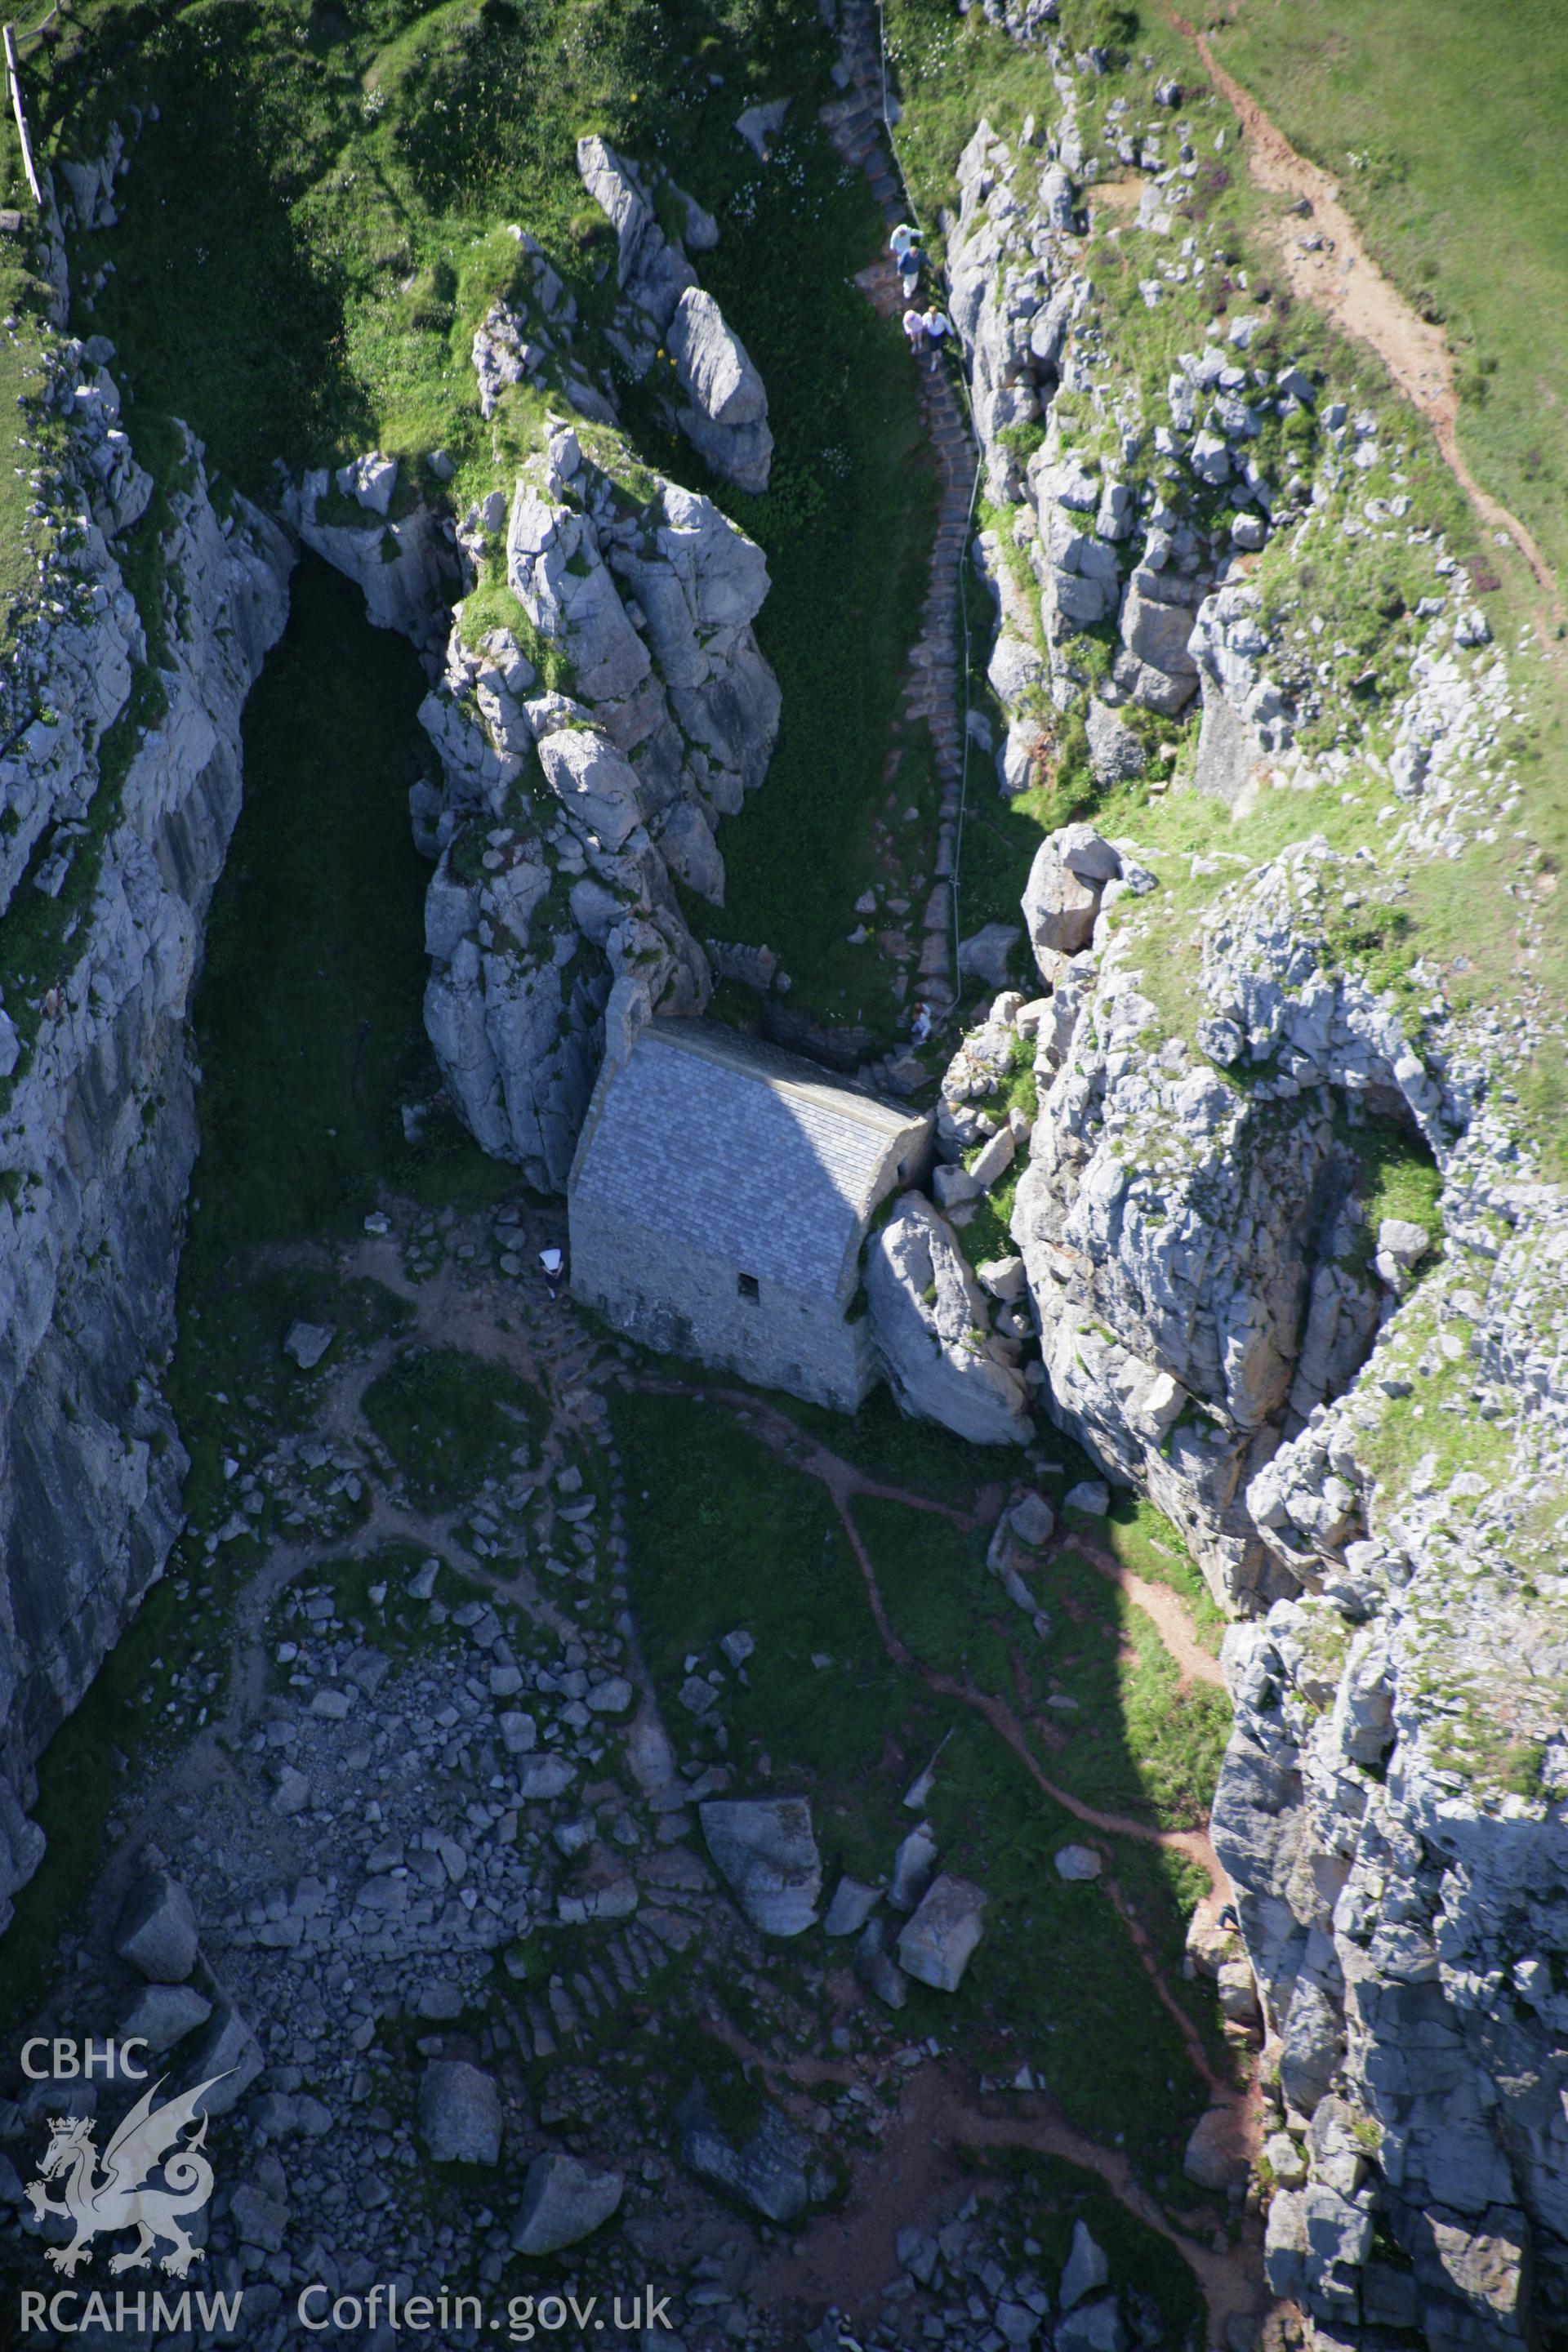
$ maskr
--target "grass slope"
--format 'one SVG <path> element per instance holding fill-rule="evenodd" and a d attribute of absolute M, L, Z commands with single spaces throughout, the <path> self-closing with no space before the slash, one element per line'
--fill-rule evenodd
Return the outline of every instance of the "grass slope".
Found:
<path fill-rule="evenodd" d="M 1339 179 L 1342 197 L 1361 222 L 1374 257 L 1417 307 L 1444 322 L 1459 358 L 1460 438 L 1478 478 L 1525 520 L 1559 572 L 1568 565 L 1568 352 L 1560 327 L 1568 299 L 1568 159 L 1560 131 L 1568 115 L 1568 16 L 1555 0 L 1512 0 L 1507 8 L 1479 10 L 1468 0 L 1314 0 L 1288 11 L 1260 0 L 1222 0 L 1209 11 L 1220 59 L 1258 98 L 1295 144 Z"/>

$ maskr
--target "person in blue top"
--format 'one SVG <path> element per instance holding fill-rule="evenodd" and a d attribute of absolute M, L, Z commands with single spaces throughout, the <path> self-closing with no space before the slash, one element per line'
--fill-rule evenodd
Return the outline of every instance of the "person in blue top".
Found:
<path fill-rule="evenodd" d="M 894 229 L 889 239 L 889 247 L 900 276 L 902 291 L 906 302 L 911 301 L 917 289 L 923 256 L 921 229 L 916 226 L 903 222 Z"/>

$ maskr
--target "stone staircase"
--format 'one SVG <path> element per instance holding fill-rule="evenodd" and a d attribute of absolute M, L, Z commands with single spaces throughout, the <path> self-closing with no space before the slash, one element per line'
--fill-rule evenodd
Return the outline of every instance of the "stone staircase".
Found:
<path fill-rule="evenodd" d="M 923 911 L 919 972 L 921 994 L 936 1014 L 945 1015 L 954 1004 L 952 897 L 964 755 L 964 691 L 958 642 L 960 572 L 968 538 L 977 459 L 963 403 L 948 360 L 931 370 L 920 362 L 920 390 L 924 427 L 935 458 L 939 485 L 939 510 L 919 638 L 910 652 L 902 706 L 905 721 L 928 727 L 941 793 L 933 886 Z M 829 136 L 845 163 L 863 172 L 889 229 L 910 213 L 882 117 L 883 86 L 877 14 L 870 0 L 841 0 L 841 56 L 835 74 L 846 94 L 823 113 Z M 901 305 L 899 278 L 889 259 L 858 281 L 881 315 L 894 317 Z M 899 763 L 896 750 L 889 755 L 889 779 Z"/>

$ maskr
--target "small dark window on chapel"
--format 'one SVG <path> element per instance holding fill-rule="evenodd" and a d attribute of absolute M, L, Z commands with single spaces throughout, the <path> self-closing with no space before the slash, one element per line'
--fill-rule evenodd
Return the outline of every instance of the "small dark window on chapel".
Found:
<path fill-rule="evenodd" d="M 760 1301 L 760 1286 L 758 1277 L 741 1272 L 737 1278 L 738 1292 L 742 1298 L 753 1302 Z"/>

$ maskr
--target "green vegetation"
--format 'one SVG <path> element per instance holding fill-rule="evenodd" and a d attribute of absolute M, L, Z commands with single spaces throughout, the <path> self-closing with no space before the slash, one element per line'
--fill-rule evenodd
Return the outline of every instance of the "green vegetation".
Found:
<path fill-rule="evenodd" d="M 932 250 L 942 252 L 937 216 L 945 205 L 956 210 L 956 160 L 983 115 L 1003 137 L 1016 139 L 1026 116 L 1047 121 L 1058 110 L 1045 49 L 1019 45 L 975 8 L 960 17 L 944 0 L 892 0 L 886 9 L 889 64 L 904 113 L 898 132 L 899 154 Z M 1058 20 L 1062 43 L 1069 56 L 1093 46 L 1104 48 L 1120 70 L 1117 79 L 1100 86 L 1103 97 L 1126 88 L 1125 68 L 1153 75 L 1181 68 L 1189 54 L 1161 10 L 1112 5 L 1114 0 L 1061 0 Z M 1083 96 L 1091 104 L 1097 93 L 1089 84 Z"/>
<path fill-rule="evenodd" d="M 710 1647 L 734 1627 L 749 1631 L 758 1646 L 748 1689 L 734 1695 L 732 1738 L 744 1754 L 769 1754 L 777 1771 L 801 1770 L 825 1785 L 851 1787 L 878 1764 L 885 1718 L 899 1678 L 862 1632 L 865 1606 L 858 1570 L 822 1486 L 778 1466 L 770 1453 L 723 1409 L 634 1394 L 617 1401 L 614 1416 L 629 1497 L 628 1535 L 637 1612 L 645 1651 L 661 1685 L 678 1689 L 687 1652 Z"/>
<path fill-rule="evenodd" d="M 793 1399 L 770 1397 L 769 1402 L 868 1477 L 892 1486 L 909 1486 L 952 1507 L 967 1511 L 975 1506 L 977 1488 L 997 1475 L 999 1463 L 940 1425 L 919 1422 L 902 1412 L 886 1384 L 879 1384 L 852 1417 Z"/>
<path fill-rule="evenodd" d="M 1103 1526 L 1102 1539 L 1121 1564 L 1150 1581 L 1169 1585 L 1186 1604 L 1198 1639 L 1217 1656 L 1226 1620 L 1184 1544 L 1180 1532 L 1145 1498 L 1117 1487 L 1111 1490 L 1110 1516 Z"/>
<path fill-rule="evenodd" d="M 133 594 L 146 643 L 146 659 L 133 664 L 131 690 L 123 709 L 103 731 L 97 745 L 99 780 L 83 832 L 72 842 L 66 877 L 51 893 L 35 886 L 61 844 L 56 827 L 47 827 L 35 845 L 26 874 L 6 908 L 0 942 L 0 976 L 8 992 L 9 1014 L 25 1046 L 36 1038 L 47 994 L 66 982 L 77 959 L 68 951 L 84 912 L 93 901 L 106 845 L 121 817 L 124 781 L 144 732 L 162 719 L 168 703 L 159 667 L 167 657 L 169 632 L 163 544 L 174 516 L 170 497 L 189 488 L 194 476 L 184 435 L 170 418 L 147 413 L 135 418 L 138 439 L 154 487 L 147 509 L 118 543 L 122 577 Z M 28 546 L 44 546 L 51 529 L 47 520 L 27 519 L 33 539 L 5 540 L 5 499 L 0 496 L 0 595 L 13 572 L 16 584 L 0 643 L 0 659 L 27 604 L 23 586 L 37 589 Z M 63 444 L 61 420 L 35 411 L 27 418 L 27 439 L 47 476 Z M 37 354 L 25 331 L 15 347 L 0 330 L 0 349 L 13 362 L 26 354 L 20 380 L 30 384 Z M 17 732 L 38 718 L 52 727 L 57 719 L 29 698 L 13 714 Z M 26 496 L 29 476 L 13 467 L 9 478 L 19 494 Z M 7 1097 L 24 1065 L 0 1084 L 0 1104 Z M 80 604 L 91 592 L 80 583 L 71 593 Z M 0 295 L 5 294 L 5 257 L 0 252 Z"/>
<path fill-rule="evenodd" d="M 1020 2242 L 1012 2257 L 1020 2268 L 1026 2260 L 1047 2278 L 1058 2278 L 1070 2252 L 1075 2221 L 1081 2219 L 1108 2258 L 1112 2279 L 1131 2281 L 1159 2306 L 1171 2345 L 1195 2342 L 1205 2316 L 1201 2296 L 1191 2269 L 1167 2241 L 1135 2220 L 1108 2189 L 1063 2160 L 1016 2149 L 964 2150 L 964 2168 L 984 2182 L 1016 2184 L 1006 2209 L 1020 2241 L 1026 2235 L 1040 2246 L 1038 2256 L 1026 2256 Z"/>
<path fill-rule="evenodd" d="M 1333 174 L 1376 259 L 1419 310 L 1442 323 L 1458 361 L 1461 446 L 1482 483 L 1524 520 L 1560 573 L 1568 566 L 1568 358 L 1557 325 L 1568 299 L 1568 163 L 1553 130 L 1568 111 L 1568 21 L 1551 0 L 1517 0 L 1508 10 L 1479 13 L 1465 0 L 1316 0 L 1312 8 L 1283 11 L 1253 0 L 1223 0 L 1215 55 L 1258 98 L 1295 144 Z"/>
<path fill-rule="evenodd" d="M 0 619 L 4 627 L 0 653 L 10 653 L 14 631 L 27 590 L 36 585 L 36 568 L 29 557 L 27 509 L 31 495 L 26 472 L 9 465 L 0 467 Z M 0 406 L 7 417 L 15 417 L 29 389 L 28 361 L 36 356 L 36 333 L 42 296 L 40 283 L 7 251 L 0 250 L 0 315 L 24 318 L 30 331 L 13 336 L 0 331 Z"/>
<path fill-rule="evenodd" d="M 203 1140 L 186 1276 L 203 1285 L 232 1253 L 260 1243 L 349 1234 L 389 1186 L 430 1201 L 495 1198 L 515 1181 L 447 1123 L 427 1119 L 420 1145 L 405 1141 L 400 1109 L 432 1095 L 439 1074 L 423 1028 L 423 894 L 429 869 L 411 845 L 406 793 L 432 756 L 415 718 L 425 684 L 416 656 L 402 639 L 367 625 L 358 591 L 308 556 L 295 573 L 290 625 L 247 708 L 244 730 L 246 798 L 208 928 L 207 965 L 195 1009 L 196 1047 L 205 1070 Z"/>
<path fill-rule="evenodd" d="M 1384 1220 L 1398 1219 L 1422 1226 L 1434 1246 L 1441 1240 L 1443 1228 L 1439 1207 L 1442 1181 L 1431 1151 L 1415 1129 L 1384 1118 L 1367 1118 L 1357 1127 L 1346 1129 L 1344 1138 L 1356 1166 L 1356 1192 L 1366 1217 L 1361 1255 L 1369 1263 L 1375 1247 L 1378 1228 Z"/>
<path fill-rule="evenodd" d="M 474 1491 L 510 1437 L 514 1447 L 527 1435 L 540 1433 L 545 1414 L 541 1395 L 505 1370 L 454 1349 L 416 1348 L 405 1352 L 366 1391 L 363 1401 L 363 1414 L 405 1476 L 415 1500 L 432 1509 L 451 1508 Z"/>
<path fill-rule="evenodd" d="M 894 1666 L 876 1633 L 859 1571 L 824 1487 L 766 1449 L 725 1411 L 633 1391 L 616 1399 L 613 1413 L 629 1494 L 630 1582 L 644 1643 L 677 1742 L 705 1755 L 708 1732 L 678 1698 L 690 1654 L 714 1664 L 718 1637 L 739 1627 L 754 1638 L 745 1686 L 727 1676 L 719 1703 L 731 1757 L 749 1784 L 809 1794 L 826 1867 L 883 1876 L 910 1821 L 900 1800 L 945 1737 L 927 1811 L 942 1849 L 988 1890 L 986 1940 L 954 2000 L 910 1989 L 909 2032 L 957 2031 L 997 2066 L 1027 2057 L 1074 2119 L 1098 2134 L 1123 2130 L 1141 2175 L 1171 2187 L 1202 2091 L 1166 2016 L 1151 2000 L 1128 1939 L 1101 1888 L 1063 1885 L 1048 1858 L 1078 1828 L 1044 1796 L 1021 1760 L 973 1707 L 934 1693 L 918 1669 Z M 1026 1721 L 1055 1669 L 1020 1620 L 984 1569 L 984 1538 L 902 1505 L 859 1496 L 853 1504 L 891 1625 L 925 1668 L 999 1694 Z M 1155 1849 L 1117 1853 L 1117 1872 L 1164 1962 L 1179 1958 L 1184 1910 L 1196 1892 L 1184 1870 Z"/>
<path fill-rule="evenodd" d="M 1110 1580 L 1069 1551 L 1060 1553 L 1040 1583 L 1042 1600 L 1053 1614 L 1052 1664 L 1078 1704 L 1066 1748 L 1053 1759 L 1053 1777 L 1074 1794 L 1103 1810 L 1129 1812 L 1162 1827 L 1191 1829 L 1205 1822 L 1231 1721 L 1226 1694 L 1208 1684 L 1180 1690 L 1181 1675 L 1147 1615 Z"/>

